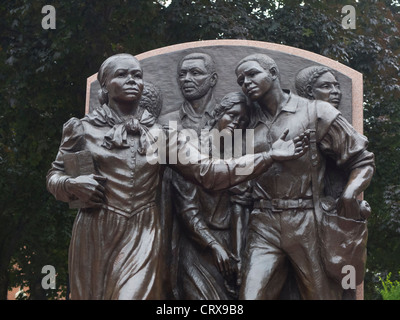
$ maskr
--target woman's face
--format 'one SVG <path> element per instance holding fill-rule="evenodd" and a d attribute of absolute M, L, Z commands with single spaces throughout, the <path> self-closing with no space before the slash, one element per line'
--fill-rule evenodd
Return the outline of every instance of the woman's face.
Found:
<path fill-rule="evenodd" d="M 235 129 L 244 129 L 248 120 L 245 103 L 238 103 L 231 108 L 225 111 L 225 112 L 219 120 L 217 124 L 217 128 L 220 132 L 221 130 L 226 129 L 233 134 Z"/>
<path fill-rule="evenodd" d="M 341 99 L 341 95 L 340 86 L 338 82 L 334 76 L 331 72 L 326 72 L 320 76 L 316 81 L 312 89 L 312 94 L 314 99 L 326 101 L 330 103 L 335 107 L 338 108 Z"/>
<path fill-rule="evenodd" d="M 143 89 L 143 76 L 141 66 L 136 60 L 131 57 L 122 57 L 111 63 L 110 70 L 110 74 L 106 86 L 108 93 L 109 101 L 113 100 L 116 102 L 133 102 L 140 99 Z"/>

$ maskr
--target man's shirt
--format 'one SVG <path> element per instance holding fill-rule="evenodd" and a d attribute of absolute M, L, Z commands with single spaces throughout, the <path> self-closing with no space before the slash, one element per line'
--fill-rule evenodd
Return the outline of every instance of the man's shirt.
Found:
<path fill-rule="evenodd" d="M 289 133 L 286 140 L 292 139 L 310 128 L 310 105 L 314 102 L 317 114 L 316 129 L 317 143 L 321 161 L 318 166 L 319 176 L 319 188 L 322 195 L 324 187 L 325 157 L 331 157 L 338 166 L 343 168 L 348 172 L 357 167 L 368 165 L 374 165 L 374 155 L 366 150 L 368 143 L 367 138 L 356 131 L 340 113 L 340 112 L 328 103 L 321 101 L 311 101 L 290 93 L 289 100 L 277 112 L 274 117 L 263 112 L 258 104 L 253 105 L 249 128 L 254 129 L 254 153 L 270 150 L 272 145 L 288 127 Z M 311 164 L 309 150 L 305 155 L 295 160 L 275 162 L 269 170 L 254 180 L 254 187 L 253 198 L 258 199 L 289 199 L 312 198 L 311 177 Z"/>

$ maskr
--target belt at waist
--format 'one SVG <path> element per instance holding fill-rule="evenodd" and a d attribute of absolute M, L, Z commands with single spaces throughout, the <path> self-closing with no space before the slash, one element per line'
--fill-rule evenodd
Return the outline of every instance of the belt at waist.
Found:
<path fill-rule="evenodd" d="M 114 212 L 118 214 L 126 217 L 129 218 L 146 209 L 157 205 L 156 204 L 155 202 L 148 202 L 148 203 L 140 207 L 129 212 L 124 211 L 109 205 L 105 205 L 102 207 L 106 209 L 106 210 Z"/>
<path fill-rule="evenodd" d="M 254 208 L 259 209 L 269 209 L 273 211 L 274 212 L 282 212 L 283 210 L 298 209 L 310 209 L 314 208 L 313 201 L 312 199 L 274 199 L 270 200 L 260 199 L 254 203 Z"/>

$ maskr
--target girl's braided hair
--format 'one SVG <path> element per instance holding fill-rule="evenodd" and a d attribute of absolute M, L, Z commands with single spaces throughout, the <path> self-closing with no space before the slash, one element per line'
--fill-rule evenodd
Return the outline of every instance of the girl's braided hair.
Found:
<path fill-rule="evenodd" d="M 298 95 L 305 98 L 309 99 L 314 100 L 313 96 L 308 93 L 307 87 L 313 87 L 318 78 L 325 73 L 330 72 L 335 76 L 334 71 L 330 68 L 323 66 L 310 66 L 300 70 L 296 76 L 295 81 L 295 87 Z"/>

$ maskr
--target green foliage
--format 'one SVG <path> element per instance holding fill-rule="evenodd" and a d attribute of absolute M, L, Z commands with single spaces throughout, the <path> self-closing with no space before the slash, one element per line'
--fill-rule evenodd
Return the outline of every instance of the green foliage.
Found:
<path fill-rule="evenodd" d="M 400 268 L 400 220 L 398 216 L 400 199 L 400 85 L 400 7 L 396 1 L 388 0 L 381 1 L 369 0 L 362 1 L 272 0 L 172 0 L 168 7 L 165 1 L 134 0 L 82 1 L 51 1 L 57 13 L 55 30 L 43 30 L 41 24 L 43 3 L 29 0 L 17 0 L 11 2 L 1 1 L 0 10 L 0 153 L 0 299 L 5 299 L 7 288 L 24 285 L 30 287 L 30 299 L 56 298 L 58 292 L 44 292 L 39 285 L 42 278 L 41 269 L 46 263 L 56 267 L 58 290 L 64 290 L 67 282 L 67 253 L 74 215 L 65 204 L 56 201 L 45 189 L 45 176 L 57 152 L 63 123 L 73 116 L 83 117 L 87 77 L 97 72 L 102 61 L 110 55 L 121 52 L 137 54 L 159 47 L 182 42 L 212 39 L 243 39 L 273 42 L 296 47 L 327 56 L 364 73 L 364 131 L 370 142 L 369 149 L 376 154 L 376 174 L 364 197 L 374 210 L 369 222 L 367 273 L 365 284 L 366 298 L 375 298 L 376 273 L 388 274 Z M 344 30 L 341 26 L 341 8 L 348 3 L 356 7 L 357 25 L 356 30 Z"/>
<path fill-rule="evenodd" d="M 384 300 L 400 300 L 400 281 L 396 280 L 393 281 L 389 278 L 391 278 L 391 273 L 389 273 L 384 281 L 381 277 L 380 279 L 382 287 L 383 288 L 379 290 Z"/>

